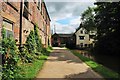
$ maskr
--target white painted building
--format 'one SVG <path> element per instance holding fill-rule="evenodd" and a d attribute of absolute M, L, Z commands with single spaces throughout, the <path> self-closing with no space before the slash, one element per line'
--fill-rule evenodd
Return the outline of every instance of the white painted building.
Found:
<path fill-rule="evenodd" d="M 93 47 L 95 43 L 95 39 L 94 39 L 96 35 L 97 31 L 90 31 L 88 34 L 88 31 L 84 28 L 79 26 L 76 30 L 75 34 L 76 38 L 76 47 L 79 48 L 84 48 Z"/>
<path fill-rule="evenodd" d="M 79 48 L 84 48 L 89 47 L 90 41 L 89 35 L 86 29 L 82 28 L 79 27 L 76 31 L 75 33 L 76 37 L 76 47 Z"/>

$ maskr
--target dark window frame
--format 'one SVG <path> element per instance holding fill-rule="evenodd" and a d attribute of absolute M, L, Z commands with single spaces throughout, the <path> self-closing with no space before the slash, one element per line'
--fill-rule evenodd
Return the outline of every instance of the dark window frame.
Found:
<path fill-rule="evenodd" d="M 80 33 L 83 34 L 83 30 L 81 30 Z"/>
<path fill-rule="evenodd" d="M 29 2 L 26 0 L 24 1 L 24 5 L 23 16 L 27 19 L 28 19 L 30 11 L 29 13 Z"/>
<path fill-rule="evenodd" d="M 84 40 L 85 38 L 85 36 L 79 36 L 80 41 L 81 40 Z"/>
<path fill-rule="evenodd" d="M 6 22 L 12 25 L 12 31 L 5 29 L 6 31 L 6 37 L 9 38 L 10 36 L 14 37 L 14 30 L 13 26 L 14 28 L 14 23 L 11 21 L 7 19 L 3 19 L 3 22 Z"/>

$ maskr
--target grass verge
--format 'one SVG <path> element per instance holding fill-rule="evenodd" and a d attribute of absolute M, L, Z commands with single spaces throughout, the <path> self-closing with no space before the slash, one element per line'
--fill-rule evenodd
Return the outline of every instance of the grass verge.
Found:
<path fill-rule="evenodd" d="M 31 79 L 35 78 L 39 70 L 41 70 L 44 63 L 47 59 L 47 56 L 40 56 L 40 59 L 36 59 L 33 63 L 25 63 L 20 66 L 22 70 L 21 75 L 22 73 L 22 77 L 20 78 Z"/>
<path fill-rule="evenodd" d="M 19 79 L 29 80 L 33 80 L 37 75 L 38 73 L 42 68 L 44 63 L 47 59 L 49 55 L 52 51 L 52 49 L 48 48 L 47 48 L 44 54 L 46 55 L 42 55 L 38 58 L 40 59 L 36 59 L 32 62 L 34 63 L 24 63 L 20 65 L 21 71 L 20 75 L 21 73 L 21 77 Z"/>
<path fill-rule="evenodd" d="M 120 75 L 117 73 L 105 67 L 104 66 L 97 63 L 90 59 L 83 56 L 79 53 L 73 50 L 70 50 L 74 55 L 78 57 L 90 67 L 96 72 L 105 78 L 114 78 L 118 79 Z"/>

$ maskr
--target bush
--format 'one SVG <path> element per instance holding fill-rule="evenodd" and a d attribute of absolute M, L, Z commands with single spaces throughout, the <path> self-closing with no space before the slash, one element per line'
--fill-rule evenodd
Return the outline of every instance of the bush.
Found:
<path fill-rule="evenodd" d="M 19 50 L 17 48 L 15 40 L 11 37 L 9 38 L 6 37 L 6 32 L 4 28 L 2 30 L 2 41 L 1 39 L 2 45 L 2 50 L 1 48 L 2 52 L 1 50 L 2 53 L 1 52 L 0 54 L 2 54 L 2 70 L 3 70 L 2 73 L 2 78 L 3 80 L 6 79 L 12 79 L 16 77 L 20 76 L 18 73 L 20 69 L 19 70 L 18 63 L 19 59 L 20 61 L 18 54 L 19 56 Z"/>
<path fill-rule="evenodd" d="M 40 37 L 39 38 L 38 30 L 38 26 L 36 25 L 35 24 L 34 31 L 31 31 L 28 37 L 27 36 L 26 45 L 24 47 L 22 52 L 21 53 L 21 57 L 23 62 L 32 62 L 36 59 L 39 59 L 39 56 L 43 54 L 44 55 L 48 54 L 47 53 L 47 50 L 44 48 L 43 48 Z"/>
<path fill-rule="evenodd" d="M 41 40 L 38 33 L 38 26 L 36 24 L 34 28 L 35 36 L 36 45 L 37 47 L 36 48 L 37 52 L 41 52 L 43 47 L 41 41 Z"/>
<path fill-rule="evenodd" d="M 48 49 L 53 50 L 53 49 L 49 44 Z"/>
<path fill-rule="evenodd" d="M 31 55 L 36 53 L 36 49 L 37 45 L 36 47 L 35 35 L 34 31 L 31 31 L 28 37 L 27 38 L 26 42 L 26 46 L 28 50 L 28 51 Z"/>
<path fill-rule="evenodd" d="M 29 63 L 33 62 L 33 57 L 28 51 L 27 47 L 25 45 L 22 49 L 22 51 L 20 55 L 21 59 L 23 63 Z"/>

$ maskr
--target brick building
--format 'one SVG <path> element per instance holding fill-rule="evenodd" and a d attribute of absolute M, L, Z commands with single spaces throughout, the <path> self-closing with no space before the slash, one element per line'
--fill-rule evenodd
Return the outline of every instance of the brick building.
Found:
<path fill-rule="evenodd" d="M 6 34 L 8 38 L 11 35 L 13 35 L 17 42 L 17 44 L 25 44 L 26 39 L 29 34 L 31 30 L 34 30 L 34 26 L 37 24 L 39 28 L 39 34 L 43 45 L 46 47 L 49 45 L 47 44 L 51 44 L 50 37 L 51 39 L 50 28 L 50 18 L 48 13 L 47 10 L 45 3 L 43 0 L 39 0 L 35 2 L 35 0 L 31 1 L 33 2 L 28 2 L 28 0 L 23 0 L 22 4 L 21 2 L 4 2 L 1 0 L 3 2 L 0 2 L 0 32 L 3 26 L 6 30 L 7 34 Z M 0 37 L 1 37 L 1 33 L 0 33 Z"/>
<path fill-rule="evenodd" d="M 59 34 L 55 33 L 54 35 L 53 33 L 51 40 L 52 38 L 52 46 L 58 47 L 62 47 L 75 48 L 75 35 L 73 34 Z"/>

